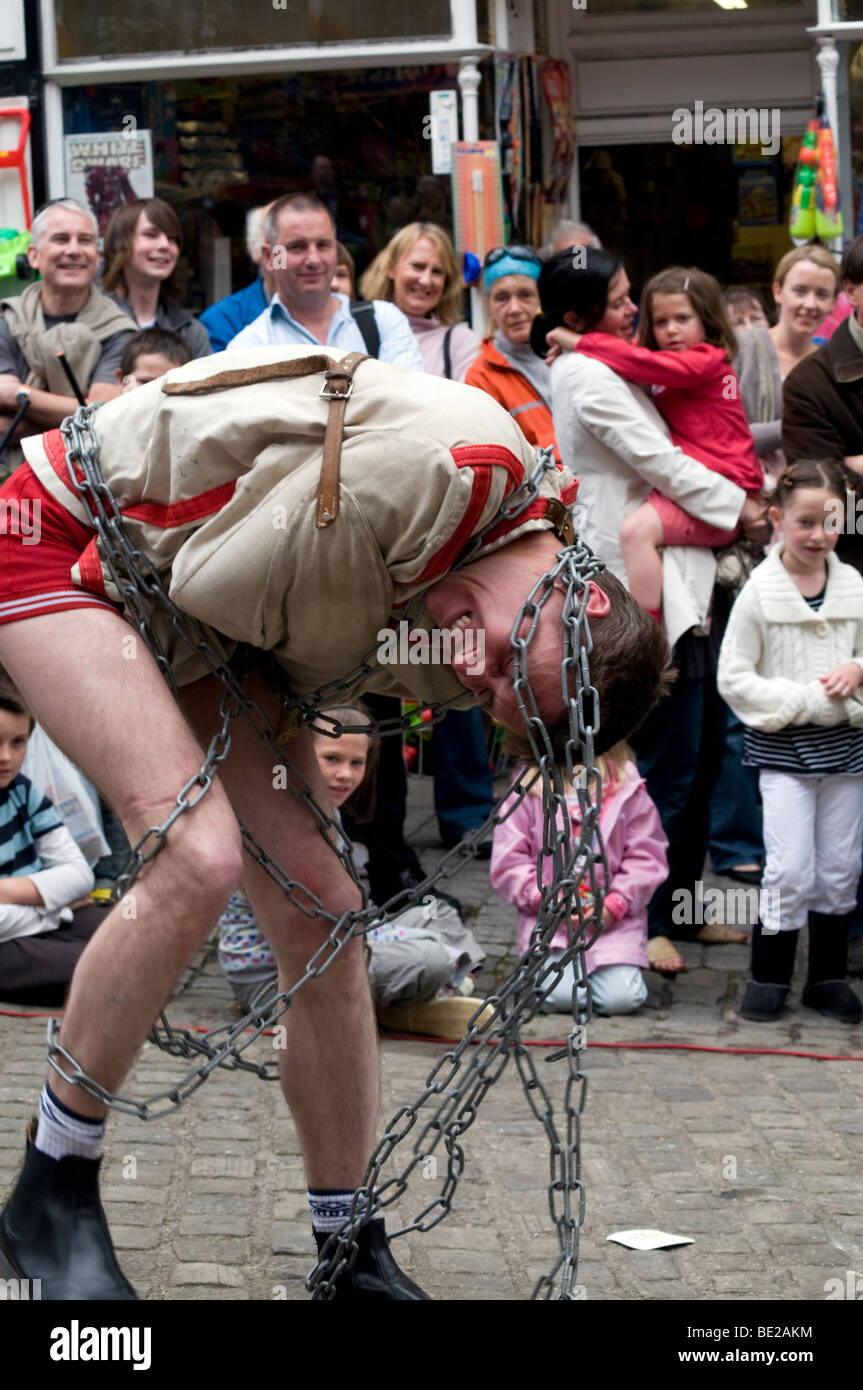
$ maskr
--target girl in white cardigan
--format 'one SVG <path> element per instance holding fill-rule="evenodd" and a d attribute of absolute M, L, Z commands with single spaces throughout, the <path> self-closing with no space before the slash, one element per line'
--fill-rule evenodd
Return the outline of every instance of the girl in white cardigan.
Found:
<path fill-rule="evenodd" d="M 863 1020 L 863 1006 L 846 982 L 849 918 L 855 904 L 863 834 L 863 577 L 832 553 L 844 523 L 845 487 L 837 467 L 830 462 L 802 461 L 787 468 L 778 481 L 769 516 L 782 533 L 782 541 L 754 571 L 735 603 L 720 654 L 718 676 L 719 692 L 746 726 L 744 762 L 759 769 L 766 855 L 759 923 L 753 932 L 751 973 L 740 1012 L 756 1022 L 777 1018 L 789 993 L 799 932 L 808 919 L 810 950 L 803 1004 L 846 1023 Z"/>

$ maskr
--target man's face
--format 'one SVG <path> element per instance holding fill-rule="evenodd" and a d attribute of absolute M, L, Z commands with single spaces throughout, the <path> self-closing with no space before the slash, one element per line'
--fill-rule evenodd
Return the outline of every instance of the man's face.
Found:
<path fill-rule="evenodd" d="M 337 263 L 337 249 L 332 221 L 325 211 L 301 211 L 284 207 L 278 217 L 278 237 L 274 246 L 264 242 L 262 249 L 264 267 L 272 274 L 279 297 L 289 310 L 312 311 L 323 309 L 331 294 L 331 284 Z"/>
<path fill-rule="evenodd" d="M 438 581 L 426 593 L 427 608 L 439 629 L 460 630 L 461 640 L 453 642 L 453 651 L 463 653 L 452 661 L 452 670 L 461 684 L 471 691 L 494 718 L 511 730 L 524 736 L 525 727 L 513 688 L 513 653 L 511 634 L 518 612 L 541 575 L 553 568 L 561 542 L 549 532 L 530 536 Z M 541 715 L 548 726 L 558 724 L 564 713 L 561 679 L 564 593 L 556 587 L 543 606 L 537 629 L 527 648 L 528 678 Z M 593 583 L 587 611 L 593 622 L 610 611 L 606 594 Z M 482 671 L 477 670 L 473 657 L 482 639 L 485 645 L 485 661 Z M 466 628 L 474 633 L 473 643 L 464 636 Z M 522 636 L 527 636 L 530 624 L 526 619 Z"/>
<path fill-rule="evenodd" d="M 31 265 L 39 271 L 46 286 L 53 291 L 84 290 L 91 285 L 98 267 L 99 256 L 95 232 L 89 218 L 71 209 L 59 207 L 49 211 L 41 239 L 37 246 L 30 245 L 27 254 Z"/>

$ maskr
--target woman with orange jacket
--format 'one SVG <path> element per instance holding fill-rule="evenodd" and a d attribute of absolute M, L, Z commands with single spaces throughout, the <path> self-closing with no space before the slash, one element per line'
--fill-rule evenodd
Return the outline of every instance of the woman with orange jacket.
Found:
<path fill-rule="evenodd" d="M 558 463 L 559 455 L 551 414 L 549 369 L 530 347 L 531 326 L 540 306 L 537 282 L 542 263 L 537 253 L 526 246 L 513 245 L 490 251 L 485 259 L 483 274 L 487 320 L 491 332 L 483 341 L 480 354 L 467 371 L 465 382 L 488 393 L 504 407 L 516 421 L 529 442 L 540 447 L 553 446 Z"/>

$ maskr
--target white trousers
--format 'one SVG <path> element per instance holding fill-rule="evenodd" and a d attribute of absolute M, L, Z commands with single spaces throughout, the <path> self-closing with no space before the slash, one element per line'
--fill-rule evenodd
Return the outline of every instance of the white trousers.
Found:
<path fill-rule="evenodd" d="M 759 776 L 762 799 L 766 861 L 763 875 L 760 910 L 763 928 L 769 932 L 804 928 L 810 910 L 834 916 L 849 913 L 855 908 L 863 845 L 863 776 L 836 775 L 805 777 L 762 768 Z"/>
<path fill-rule="evenodd" d="M 613 965 L 598 968 L 589 975 L 594 1013 L 607 1016 L 633 1013 L 645 1002 L 648 993 L 640 968 L 630 965 Z M 544 1000 L 544 1008 L 550 1012 L 570 1013 L 573 986 L 575 982 L 574 966 L 571 961 L 564 969 L 560 981 Z M 579 986 L 578 1003 L 583 1006 L 585 991 Z"/>

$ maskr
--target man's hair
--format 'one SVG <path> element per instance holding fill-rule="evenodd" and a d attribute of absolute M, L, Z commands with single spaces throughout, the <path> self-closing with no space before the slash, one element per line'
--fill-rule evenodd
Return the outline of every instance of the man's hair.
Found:
<path fill-rule="evenodd" d="M 183 365 L 191 360 L 191 353 L 186 343 L 179 334 L 159 327 L 155 327 L 135 333 L 128 341 L 123 350 L 120 365 L 121 375 L 126 376 L 132 374 L 137 360 L 144 354 L 160 354 L 177 366 Z"/>
<path fill-rule="evenodd" d="M 863 282 L 863 234 L 853 239 L 845 249 L 842 259 L 840 271 L 840 282 L 848 281 L 855 286 Z"/>
<path fill-rule="evenodd" d="M 760 297 L 756 291 L 744 286 L 730 286 L 723 291 L 723 298 L 727 309 L 740 308 L 746 308 L 753 305 L 757 307 L 764 313 L 765 309 Z"/>
<path fill-rule="evenodd" d="M 105 232 L 103 286 L 106 292 L 127 290 L 124 273 L 131 256 L 133 239 L 140 217 L 145 214 L 153 225 L 178 243 L 178 247 L 182 249 L 182 231 L 178 215 L 166 202 L 158 198 L 134 200 L 115 209 L 110 218 Z M 178 261 L 171 274 L 160 287 L 160 301 L 179 300 L 183 294 L 185 279 Z"/>
<path fill-rule="evenodd" d="M 330 211 L 322 200 L 314 192 L 286 194 L 274 201 L 267 212 L 264 228 L 264 240 L 271 247 L 278 243 L 278 219 L 282 210 L 289 209 L 299 212 L 325 213 L 333 227 L 333 234 L 335 238 L 335 229 Z"/>
<path fill-rule="evenodd" d="M 91 224 L 95 236 L 98 237 L 99 231 L 97 219 L 89 207 L 70 197 L 50 200 L 41 206 L 33 219 L 30 230 L 30 243 L 34 248 L 38 246 L 45 233 L 48 221 L 54 211 L 63 209 L 77 213 L 85 217 Z"/>
<path fill-rule="evenodd" d="M 245 244 L 248 256 L 254 264 L 260 266 L 261 262 L 261 247 L 265 237 L 265 223 L 270 204 L 265 204 L 248 209 L 245 220 Z"/>
<path fill-rule="evenodd" d="M 669 690 L 677 674 L 671 665 L 668 643 L 662 628 L 632 597 L 618 578 L 604 569 L 593 580 L 609 599 L 610 607 L 606 615 L 589 623 L 592 648 L 588 658 L 590 680 L 599 697 L 600 727 L 594 739 L 594 756 L 613 749 L 639 727 Z M 568 711 L 560 723 L 548 728 L 552 749 L 560 766 L 565 767 L 565 749 L 570 736 Z M 525 735 L 506 736 L 507 750 L 531 764 L 534 756 Z M 531 662 L 528 648 L 528 678 L 549 673 Z M 590 700 L 585 696 L 585 716 L 589 723 Z M 574 698 L 577 692 L 571 683 L 570 694 Z M 580 761 L 579 749 L 575 749 L 575 760 Z"/>
<path fill-rule="evenodd" d="M 823 269 L 828 269 L 832 271 L 836 281 L 836 293 L 841 289 L 840 273 L 835 258 L 823 245 L 810 243 L 793 249 L 781 258 L 774 273 L 774 283 L 781 287 L 791 269 L 801 262 L 808 261 Z"/>
<path fill-rule="evenodd" d="M 704 329 L 706 342 L 725 349 L 730 361 L 737 353 L 737 342 L 728 318 L 726 306 L 719 283 L 713 276 L 695 267 L 671 267 L 650 278 L 642 294 L 638 336 L 641 345 L 653 350 L 659 349 L 652 324 L 653 302 L 656 295 L 683 294 L 687 296 Z"/>
<path fill-rule="evenodd" d="M 560 219 L 554 227 L 548 242 L 547 248 L 543 248 L 542 258 L 546 259 L 561 249 L 566 249 L 574 244 L 568 239 L 574 237 L 585 238 L 585 244 L 597 249 L 602 249 L 602 242 L 593 229 L 585 222 L 566 219 Z M 561 248 L 557 246 L 558 241 L 565 242 Z"/>
<path fill-rule="evenodd" d="M 361 292 L 366 300 L 394 300 L 394 283 L 390 275 L 398 261 L 413 248 L 420 239 L 427 239 L 434 247 L 446 275 L 442 296 L 433 312 L 442 324 L 449 325 L 461 322 L 463 318 L 463 303 L 461 278 L 453 245 L 447 233 L 437 224 L 425 222 L 412 222 L 396 233 L 384 249 L 377 255 L 360 280 Z"/>
<path fill-rule="evenodd" d="M 0 709 L 13 714 L 27 716 L 29 723 L 28 735 L 32 732 L 35 722 L 33 715 L 23 702 L 20 692 L 5 672 L 0 667 Z"/>

